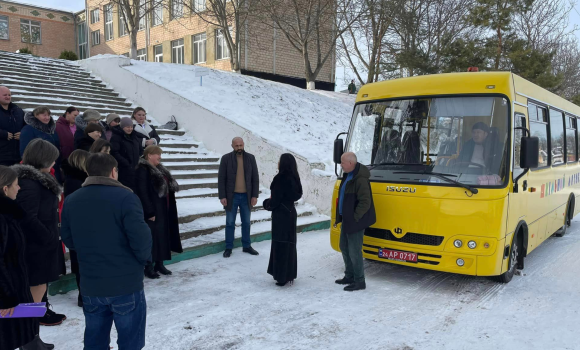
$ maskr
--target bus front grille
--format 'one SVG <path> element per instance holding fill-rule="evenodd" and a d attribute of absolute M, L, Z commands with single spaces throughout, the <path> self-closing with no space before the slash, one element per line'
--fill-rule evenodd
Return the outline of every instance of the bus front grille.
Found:
<path fill-rule="evenodd" d="M 398 238 L 394 236 L 390 230 L 386 230 L 371 228 L 367 228 L 365 231 L 365 236 L 376 238 L 384 240 L 402 243 L 422 245 L 433 246 L 438 246 L 442 244 L 444 237 L 442 236 L 438 236 L 422 234 L 407 232 L 402 238 Z"/>

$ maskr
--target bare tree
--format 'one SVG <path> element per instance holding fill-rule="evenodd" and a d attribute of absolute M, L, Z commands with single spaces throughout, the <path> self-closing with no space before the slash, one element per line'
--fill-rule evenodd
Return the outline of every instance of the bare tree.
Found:
<path fill-rule="evenodd" d="M 248 20 L 249 14 L 255 10 L 255 2 L 248 0 L 185 0 L 184 5 L 195 15 L 210 25 L 217 27 L 224 39 L 230 53 L 230 62 L 232 71 L 239 73 L 241 72 L 241 33 Z"/>
<path fill-rule="evenodd" d="M 256 19 L 268 27 L 277 29 L 284 35 L 293 48 L 299 52 L 302 57 L 304 66 L 304 74 L 308 89 L 314 89 L 316 78 L 326 63 L 335 53 L 337 40 L 359 17 L 362 11 L 362 4 L 355 0 L 258 0 L 260 9 L 255 14 Z"/>
<path fill-rule="evenodd" d="M 578 39 L 573 35 L 568 35 L 559 43 L 555 50 L 556 53 L 552 63 L 555 74 L 560 74 L 564 78 L 555 93 L 565 98 L 570 99 L 580 95 L 580 49 Z"/>

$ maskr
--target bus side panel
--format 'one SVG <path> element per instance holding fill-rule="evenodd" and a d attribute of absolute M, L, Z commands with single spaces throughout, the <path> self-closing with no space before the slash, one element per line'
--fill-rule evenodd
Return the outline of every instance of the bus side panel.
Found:
<path fill-rule="evenodd" d="M 538 236 L 539 221 L 537 221 L 532 224 L 528 226 L 528 248 L 527 250 L 528 254 L 532 252 L 540 243 L 539 234 Z"/>

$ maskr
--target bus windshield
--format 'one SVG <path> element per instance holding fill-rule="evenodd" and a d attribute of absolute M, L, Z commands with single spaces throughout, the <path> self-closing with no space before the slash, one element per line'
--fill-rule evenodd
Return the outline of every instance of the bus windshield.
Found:
<path fill-rule="evenodd" d="M 367 165 L 371 171 L 371 181 L 411 183 L 439 183 L 454 186 L 461 184 L 480 187 L 504 185 L 507 180 L 508 153 L 506 149 L 508 142 L 508 126 L 509 104 L 505 97 L 469 97 L 439 97 L 395 100 L 360 104 L 356 106 L 351 124 L 346 150 L 356 154 L 360 163 Z"/>

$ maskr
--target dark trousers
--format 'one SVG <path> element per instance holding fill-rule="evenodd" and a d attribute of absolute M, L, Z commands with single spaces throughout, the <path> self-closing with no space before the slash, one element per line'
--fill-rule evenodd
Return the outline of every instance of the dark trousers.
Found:
<path fill-rule="evenodd" d="M 248 203 L 248 194 L 244 193 L 234 193 L 232 207 L 231 211 L 226 211 L 226 249 L 233 249 L 235 234 L 235 226 L 238 209 L 239 207 L 242 226 L 242 246 L 246 248 L 251 246 L 250 232 L 251 220 L 251 210 Z"/>
<path fill-rule="evenodd" d="M 109 349 L 110 337 L 111 329 L 114 321 L 118 334 L 118 338 L 117 342 L 119 350 L 141 350 L 145 345 L 146 313 L 146 299 L 143 289 L 141 291 L 126 295 L 114 297 L 91 297 L 83 296 L 83 308 L 85 319 L 84 350 L 96 350 Z"/>
<path fill-rule="evenodd" d="M 363 256 L 362 251 L 364 232 L 364 230 L 357 232 L 348 234 L 344 234 L 341 228 L 340 243 L 340 247 L 345 265 L 345 278 L 352 279 L 354 278 L 355 282 L 365 282 Z"/>

